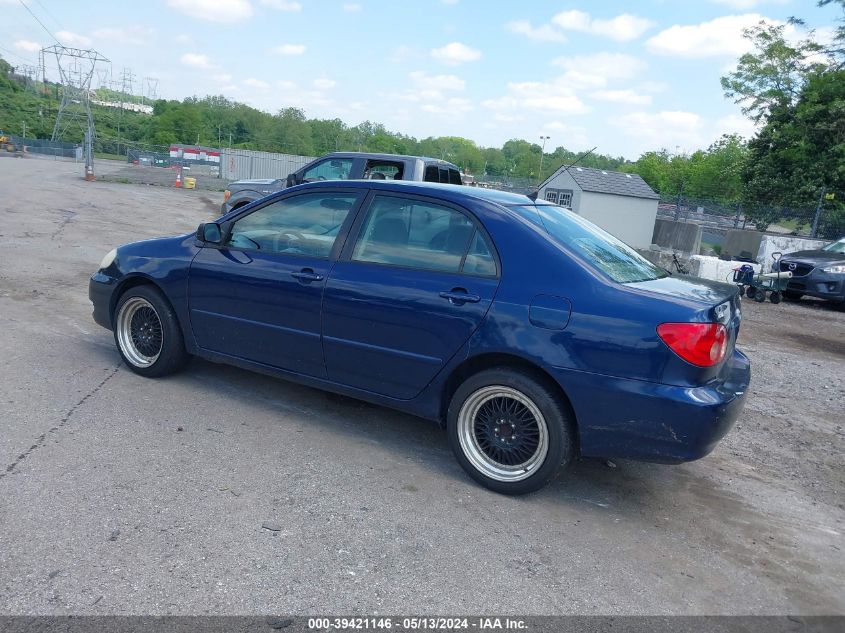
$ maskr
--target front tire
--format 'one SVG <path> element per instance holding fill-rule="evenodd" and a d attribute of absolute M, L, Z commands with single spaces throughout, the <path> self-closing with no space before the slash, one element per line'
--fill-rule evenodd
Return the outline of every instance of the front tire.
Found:
<path fill-rule="evenodd" d="M 114 322 L 114 337 L 122 359 L 133 372 L 146 377 L 158 377 L 179 371 L 188 359 L 180 327 L 174 311 L 165 297 L 157 288 L 147 285 L 132 287 L 121 296 L 116 306 Z"/>
<path fill-rule="evenodd" d="M 500 368 L 483 371 L 467 379 L 456 391 L 449 406 L 447 428 L 452 449 L 458 461 L 467 473 L 480 484 L 499 493 L 515 495 L 528 493 L 540 489 L 556 476 L 560 469 L 569 465 L 575 454 L 574 425 L 558 395 L 546 383 L 523 371 Z"/>

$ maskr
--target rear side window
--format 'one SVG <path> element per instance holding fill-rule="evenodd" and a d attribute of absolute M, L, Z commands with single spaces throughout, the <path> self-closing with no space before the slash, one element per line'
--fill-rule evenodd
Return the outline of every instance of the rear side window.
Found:
<path fill-rule="evenodd" d="M 459 171 L 455 169 L 449 169 L 449 183 L 456 185 L 463 185 L 462 181 L 461 176 Z"/>
<path fill-rule="evenodd" d="M 478 233 L 474 224 L 467 216 L 451 208 L 417 200 L 391 196 L 376 196 L 371 205 L 351 258 L 356 261 L 386 264 L 424 270 L 481 275 L 496 275 L 496 269 L 491 250 L 482 235 Z"/>
<path fill-rule="evenodd" d="M 441 183 L 449 183 L 449 171 L 447 168 L 441 167 L 439 169 L 439 178 Z"/>
<path fill-rule="evenodd" d="M 430 165 L 425 168 L 424 177 L 424 181 L 429 182 L 440 182 L 439 169 L 437 165 Z"/>

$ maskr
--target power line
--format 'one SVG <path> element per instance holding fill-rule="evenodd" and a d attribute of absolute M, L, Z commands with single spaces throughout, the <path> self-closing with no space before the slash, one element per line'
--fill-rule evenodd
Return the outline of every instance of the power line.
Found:
<path fill-rule="evenodd" d="M 40 0 L 34 0 L 41 8 L 52 20 L 55 24 L 61 28 L 61 25 L 56 17 L 44 6 Z"/>
<path fill-rule="evenodd" d="M 23 0 L 18 0 L 21 6 L 26 9 L 26 10 L 57 44 L 62 45 L 60 41 L 51 32 L 32 11 L 26 4 Z"/>

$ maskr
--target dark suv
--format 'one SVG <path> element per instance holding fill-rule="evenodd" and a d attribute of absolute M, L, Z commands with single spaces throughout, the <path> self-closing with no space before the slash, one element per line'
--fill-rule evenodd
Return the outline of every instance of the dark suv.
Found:
<path fill-rule="evenodd" d="M 780 270 L 791 272 L 792 276 L 784 293 L 785 299 L 798 300 L 805 295 L 821 298 L 838 304 L 845 310 L 845 236 L 843 238 L 820 249 L 794 252 L 785 254 L 779 262 Z"/>
<path fill-rule="evenodd" d="M 333 152 L 315 160 L 283 179 L 242 180 L 233 182 L 228 185 L 221 208 L 223 214 L 277 191 L 302 183 L 332 180 L 347 180 L 368 179 L 436 182 L 459 185 L 463 184 L 459 168 L 452 163 L 432 158 L 402 155 L 353 152 Z"/>

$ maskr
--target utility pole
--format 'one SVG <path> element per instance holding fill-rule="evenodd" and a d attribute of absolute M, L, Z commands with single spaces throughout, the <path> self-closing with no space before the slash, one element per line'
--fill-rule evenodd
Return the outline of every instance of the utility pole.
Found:
<path fill-rule="evenodd" d="M 821 190 L 812 226 L 811 237 L 815 238 L 817 234 L 818 226 L 823 203 L 824 198 L 826 191 L 826 186 L 823 186 Z"/>
<path fill-rule="evenodd" d="M 25 138 L 26 136 L 26 121 L 23 121 L 22 124 L 22 137 Z"/>
<path fill-rule="evenodd" d="M 538 178 L 538 187 L 542 182 L 542 170 L 544 154 L 544 150 L 546 141 L 550 139 L 550 136 L 541 135 L 540 138 L 542 142 L 541 153 L 540 158 Z"/>

